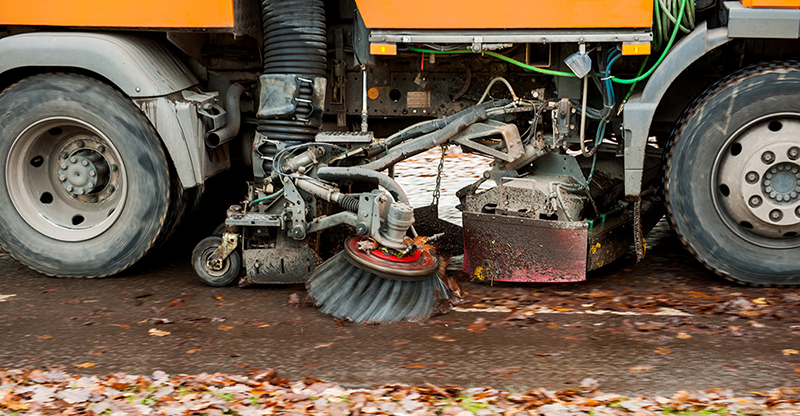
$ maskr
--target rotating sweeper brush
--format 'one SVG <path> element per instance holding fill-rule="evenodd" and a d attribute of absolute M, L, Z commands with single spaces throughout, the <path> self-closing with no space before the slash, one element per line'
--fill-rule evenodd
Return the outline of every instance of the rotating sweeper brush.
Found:
<path fill-rule="evenodd" d="M 315 270 L 306 284 L 309 294 L 323 312 L 338 318 L 349 318 L 356 322 L 387 322 L 405 320 L 423 319 L 432 313 L 438 301 L 449 297 L 448 290 L 437 273 L 439 261 L 435 255 L 412 246 L 408 254 L 381 247 L 365 237 L 353 236 L 346 240 L 344 249 Z"/>

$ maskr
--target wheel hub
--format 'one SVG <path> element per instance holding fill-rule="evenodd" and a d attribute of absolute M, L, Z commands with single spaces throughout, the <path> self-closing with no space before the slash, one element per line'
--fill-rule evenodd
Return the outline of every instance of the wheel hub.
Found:
<path fill-rule="evenodd" d="M 16 210 L 25 221 L 39 232 L 51 238 L 63 241 L 81 241 L 95 237 L 109 228 L 121 214 L 126 198 L 126 177 L 120 157 L 112 142 L 94 127 L 82 121 L 66 117 L 57 117 L 40 120 L 28 127 L 15 139 L 7 158 L 6 166 L 7 188 Z"/>
<path fill-rule="evenodd" d="M 752 234 L 769 239 L 783 239 L 794 238 L 800 235 L 800 174 L 798 138 L 800 134 L 800 115 L 781 115 L 752 122 L 735 134 L 717 158 L 716 165 L 717 194 L 715 198 L 721 214 L 726 214 L 735 224 L 734 229 L 739 235 L 758 243 L 763 243 L 747 236 Z"/>

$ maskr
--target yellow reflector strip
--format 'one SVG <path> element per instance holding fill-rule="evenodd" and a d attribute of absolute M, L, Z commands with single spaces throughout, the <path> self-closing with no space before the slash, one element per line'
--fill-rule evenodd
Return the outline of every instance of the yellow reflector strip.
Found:
<path fill-rule="evenodd" d="M 380 44 L 374 43 L 370 45 L 370 53 L 373 55 L 397 55 L 397 48 L 396 44 Z"/>
<path fill-rule="evenodd" d="M 623 43 L 622 48 L 622 55 L 649 55 L 651 52 L 651 43 Z"/>

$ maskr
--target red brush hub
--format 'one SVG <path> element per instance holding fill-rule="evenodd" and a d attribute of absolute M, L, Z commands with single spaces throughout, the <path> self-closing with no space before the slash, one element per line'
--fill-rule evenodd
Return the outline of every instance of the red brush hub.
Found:
<path fill-rule="evenodd" d="M 344 250 L 347 259 L 356 266 L 387 278 L 399 280 L 416 281 L 427 279 L 435 273 L 438 266 L 438 258 L 430 253 L 415 248 L 413 252 L 408 255 L 401 257 L 394 256 L 378 249 L 363 251 L 359 249 L 359 243 L 367 241 L 368 238 L 360 236 L 353 236 L 346 239 Z"/>

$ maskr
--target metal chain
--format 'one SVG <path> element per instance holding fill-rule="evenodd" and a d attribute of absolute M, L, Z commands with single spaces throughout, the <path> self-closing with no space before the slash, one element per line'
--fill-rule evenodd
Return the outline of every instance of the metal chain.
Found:
<path fill-rule="evenodd" d="M 433 192 L 433 196 L 432 205 L 438 207 L 440 196 L 440 190 L 441 180 L 444 164 L 447 146 L 442 144 L 441 149 L 442 153 L 440 161 L 438 167 L 437 171 L 437 175 L 435 184 L 435 188 Z"/>

